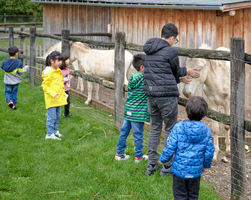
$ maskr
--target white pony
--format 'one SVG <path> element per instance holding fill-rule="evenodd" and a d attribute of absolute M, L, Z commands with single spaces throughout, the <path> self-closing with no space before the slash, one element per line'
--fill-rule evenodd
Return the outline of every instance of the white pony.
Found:
<path fill-rule="evenodd" d="M 210 109 L 217 111 L 222 111 L 226 114 L 230 115 L 230 62 L 221 60 L 214 60 L 195 58 L 188 58 L 186 63 L 186 67 L 189 68 L 195 67 L 199 69 L 200 78 L 194 79 L 193 78 L 191 84 L 185 84 L 183 90 L 183 94 L 188 98 L 194 96 L 196 88 L 201 84 L 204 83 L 204 91 L 206 96 L 206 100 L 208 103 Z M 214 140 L 215 151 L 213 160 L 217 162 L 217 157 L 219 150 L 218 138 L 219 128 L 219 123 L 213 120 L 211 125 L 212 125 L 211 129 Z M 225 140 L 226 146 L 226 152 L 230 152 L 229 126 L 224 125 L 226 132 L 226 136 Z M 231 51 L 225 47 L 221 47 L 215 50 L 226 51 Z M 204 44 L 199 49 L 212 49 Z"/>
<path fill-rule="evenodd" d="M 80 42 L 73 42 L 75 43 L 70 43 L 70 59 L 73 63 L 73 61 L 78 61 L 79 70 L 80 70 L 88 74 L 108 79 L 113 79 L 114 77 L 114 50 L 100 50 L 92 49 Z M 124 84 L 128 86 L 128 82 L 127 77 L 129 77 L 133 72 L 133 68 L 131 65 L 132 59 L 133 61 L 133 56 L 130 52 L 126 51 L 125 52 L 125 73 Z M 86 102 L 84 103 L 87 105 L 89 104 L 92 98 L 92 95 L 93 83 L 88 81 L 88 97 Z M 98 99 L 98 93 L 97 93 L 99 86 L 99 84 L 95 84 L 96 86 L 96 99 Z"/>

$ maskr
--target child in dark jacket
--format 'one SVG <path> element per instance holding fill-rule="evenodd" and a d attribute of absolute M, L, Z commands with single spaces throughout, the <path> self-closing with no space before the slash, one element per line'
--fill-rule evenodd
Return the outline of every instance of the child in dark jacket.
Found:
<path fill-rule="evenodd" d="M 173 192 L 175 200 L 186 199 L 198 199 L 199 194 L 200 182 L 200 177 L 203 172 L 208 171 L 208 167 L 210 169 L 215 149 L 212 142 L 212 138 L 210 129 L 206 125 L 201 119 L 206 116 L 207 112 L 208 106 L 206 102 L 203 98 L 198 96 L 193 96 L 195 97 L 190 98 L 186 106 L 186 110 L 189 120 L 184 120 L 174 126 L 171 132 L 167 141 L 167 144 L 162 153 L 160 157 L 161 163 L 165 163 L 171 160 L 175 153 L 174 159 L 172 164 L 173 180 Z"/>
<path fill-rule="evenodd" d="M 11 109 L 15 110 L 17 107 L 16 108 L 17 102 L 17 95 L 19 83 L 21 83 L 22 80 L 20 75 L 27 71 L 28 70 L 28 66 L 23 67 L 23 65 L 21 61 L 17 59 L 19 49 L 15 46 L 10 46 L 12 47 L 9 47 L 8 51 L 10 58 L 5 60 L 2 64 L 1 67 L 5 72 L 4 79 L 5 87 L 5 91 L 6 101 Z"/>
<path fill-rule="evenodd" d="M 64 112 L 63 116 L 66 118 L 72 118 L 69 116 L 70 112 L 70 90 L 70 82 L 74 76 L 70 75 L 69 64 L 70 63 L 69 54 L 67 53 L 61 53 L 61 54 L 63 58 L 62 63 L 60 67 L 63 76 L 64 82 L 65 93 L 68 95 L 67 98 L 67 105 L 64 106 Z"/>

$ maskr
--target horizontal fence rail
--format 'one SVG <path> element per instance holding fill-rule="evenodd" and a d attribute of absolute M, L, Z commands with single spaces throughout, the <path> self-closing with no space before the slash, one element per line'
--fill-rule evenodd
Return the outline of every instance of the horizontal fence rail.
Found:
<path fill-rule="evenodd" d="M 201 49 L 193 49 L 177 47 L 173 47 L 178 50 L 178 55 L 180 56 L 184 56 L 192 58 L 201 58 L 208 59 L 223 60 L 230 61 L 230 53 L 226 51 L 209 50 Z M 88 39 L 71 36 L 70 35 L 69 40 L 73 42 L 80 42 L 93 45 L 95 46 L 110 47 L 110 48 L 115 47 L 115 43 L 114 42 L 110 42 L 96 41 Z M 143 52 L 143 45 L 133 44 L 135 43 L 128 43 L 127 41 L 125 49 L 139 52 Z M 62 37 L 54 35 L 41 33 L 36 33 L 35 36 L 38 37 L 48 38 L 62 41 Z M 251 55 L 246 53 L 245 54 L 245 58 L 244 60 L 246 64 L 251 64 Z M 13 31 L 14 34 L 18 34 L 22 36 L 29 37 L 30 37 L 30 34 L 19 31 Z M 8 31 L 5 31 L 1 30 L 0 33 L 8 33 Z"/>
<path fill-rule="evenodd" d="M 105 36 L 112 37 L 112 33 L 71 33 L 73 34 L 69 34 L 69 36 Z M 60 36 L 63 34 L 53 34 L 56 36 Z"/>
<path fill-rule="evenodd" d="M 29 22 L 31 23 L 27 22 L 29 23 L 0 23 L 0 26 L 5 26 L 20 25 L 43 25 L 43 22 Z"/>
<path fill-rule="evenodd" d="M 43 15 L 0 15 L 0 17 L 28 17 L 26 18 L 35 17 L 43 17 Z"/>

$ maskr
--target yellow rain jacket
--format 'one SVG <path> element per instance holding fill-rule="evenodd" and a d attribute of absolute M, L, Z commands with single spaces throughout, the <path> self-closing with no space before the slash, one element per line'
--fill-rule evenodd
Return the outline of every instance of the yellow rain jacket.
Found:
<path fill-rule="evenodd" d="M 44 93 L 44 94 L 46 109 L 48 109 L 52 107 L 56 107 L 64 105 L 68 104 L 67 103 L 66 94 L 64 88 L 64 83 L 62 73 L 60 69 L 58 67 L 57 70 L 56 70 L 51 67 L 46 67 L 42 73 L 42 75 L 43 81 L 41 86 L 42 86 Z M 56 94 L 59 94 L 55 100 L 54 99 L 54 98 Z"/>

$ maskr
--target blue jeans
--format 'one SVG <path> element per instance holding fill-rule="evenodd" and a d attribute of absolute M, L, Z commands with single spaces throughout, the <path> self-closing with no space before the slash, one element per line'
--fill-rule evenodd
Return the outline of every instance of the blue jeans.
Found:
<path fill-rule="evenodd" d="M 129 135 L 131 128 L 134 136 L 135 151 L 134 152 L 136 157 L 141 158 L 142 158 L 143 154 L 143 139 L 144 131 L 143 133 L 144 126 L 144 122 L 134 122 L 126 120 L 124 120 L 123 123 L 121 130 L 121 131 L 116 149 L 116 151 L 120 156 L 124 154 L 127 146 L 127 144 L 126 140 Z"/>
<path fill-rule="evenodd" d="M 57 107 L 52 107 L 48 109 L 47 110 L 47 120 L 46 124 L 47 130 L 47 135 L 50 136 L 52 134 L 57 132 L 59 127 L 59 122 L 61 114 L 61 106 Z"/>
<path fill-rule="evenodd" d="M 17 99 L 18 85 L 20 84 L 12 85 L 5 84 L 5 90 L 6 102 L 8 103 L 10 100 L 13 101 L 14 105 L 18 104 L 17 103 Z"/>

